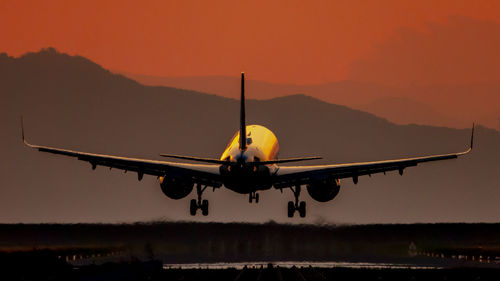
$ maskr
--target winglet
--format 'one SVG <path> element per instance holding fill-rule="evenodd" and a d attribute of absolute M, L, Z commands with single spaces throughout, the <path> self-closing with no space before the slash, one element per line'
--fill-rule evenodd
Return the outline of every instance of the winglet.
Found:
<path fill-rule="evenodd" d="M 473 147 L 474 133 L 475 124 L 473 122 L 472 129 L 471 138 L 470 143 L 470 147 L 469 147 L 472 151 Z"/>
<path fill-rule="evenodd" d="M 455 154 L 458 156 L 467 154 L 472 151 L 473 147 L 474 138 L 474 134 L 475 124 L 473 123 L 471 132 L 471 136 L 469 148 L 465 151 L 460 153 Z"/>
<path fill-rule="evenodd" d="M 21 123 L 22 139 L 25 144 L 25 140 L 24 127 L 23 120 L 23 116 L 21 115 L 20 119 Z"/>
<path fill-rule="evenodd" d="M 28 143 L 25 138 L 24 127 L 23 116 L 21 116 L 21 128 L 22 138 L 23 142 L 26 146 L 34 148 L 34 146 Z"/>

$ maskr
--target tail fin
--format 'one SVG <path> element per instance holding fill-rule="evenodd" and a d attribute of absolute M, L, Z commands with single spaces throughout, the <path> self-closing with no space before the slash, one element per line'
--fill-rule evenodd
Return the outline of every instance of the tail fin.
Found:
<path fill-rule="evenodd" d="M 240 150 L 246 150 L 247 146 L 246 137 L 246 132 L 245 111 L 245 106 L 244 85 L 244 74 L 242 71 L 241 76 L 241 88 L 240 109 L 240 137 L 239 146 Z"/>

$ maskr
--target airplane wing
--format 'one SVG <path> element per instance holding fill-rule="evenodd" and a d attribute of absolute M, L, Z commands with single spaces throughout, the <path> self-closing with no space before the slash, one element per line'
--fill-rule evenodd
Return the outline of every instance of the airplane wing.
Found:
<path fill-rule="evenodd" d="M 330 178 L 338 179 L 347 178 L 352 178 L 356 184 L 359 176 L 375 174 L 376 173 L 384 173 L 390 171 L 398 171 L 402 176 L 404 168 L 415 166 L 421 163 L 444 160 L 453 159 L 466 154 L 472 150 L 473 146 L 474 127 L 473 125 L 470 146 L 466 151 L 455 153 L 436 155 L 403 159 L 399 159 L 379 161 L 341 164 L 308 166 L 280 166 L 275 174 L 274 185 L 277 188 L 282 188 L 299 185 L 307 184 L 313 181 L 318 181 Z"/>
<path fill-rule="evenodd" d="M 143 178 L 143 175 L 164 176 L 176 176 L 193 178 L 193 182 L 214 187 L 220 187 L 222 182 L 219 170 L 220 165 L 192 164 L 171 162 L 152 160 L 133 158 L 115 156 L 111 155 L 97 154 L 77 151 L 50 147 L 46 146 L 34 145 L 27 142 L 24 135 L 24 130 L 22 127 L 22 136 L 24 144 L 29 147 L 40 151 L 77 158 L 79 160 L 89 162 L 94 170 L 98 166 L 102 166 L 129 171 L 137 172 L 139 181 Z"/>

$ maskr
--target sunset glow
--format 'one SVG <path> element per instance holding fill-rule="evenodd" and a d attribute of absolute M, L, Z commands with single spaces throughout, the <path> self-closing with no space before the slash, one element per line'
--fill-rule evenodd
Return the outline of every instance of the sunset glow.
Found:
<path fill-rule="evenodd" d="M 306 84 L 328 82 L 351 78 L 350 71 L 357 61 L 370 58 L 375 46 L 382 44 L 403 28 L 424 32 L 431 23 L 445 23 L 456 16 L 499 24 L 500 2 L 496 1 L 228 1 L 149 1 L 145 3 L 133 1 L 0 1 L 0 51 L 16 56 L 50 46 L 66 53 L 82 55 L 112 70 L 159 76 L 185 76 L 230 75 L 244 71 L 252 74 L 252 78 L 272 82 Z"/>

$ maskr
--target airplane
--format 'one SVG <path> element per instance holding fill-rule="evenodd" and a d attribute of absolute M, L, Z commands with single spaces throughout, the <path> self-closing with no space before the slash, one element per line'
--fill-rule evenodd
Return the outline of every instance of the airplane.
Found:
<path fill-rule="evenodd" d="M 320 159 L 322 157 L 307 157 L 283 159 L 276 159 L 279 148 L 279 144 L 277 138 L 272 131 L 262 125 L 246 125 L 245 114 L 245 75 L 241 72 L 240 127 L 218 159 L 165 154 L 159 154 L 163 157 L 193 161 L 198 163 L 169 162 L 165 161 L 142 159 L 91 153 L 31 144 L 25 138 L 23 121 L 21 116 L 22 139 L 25 145 L 31 148 L 41 151 L 75 158 L 90 163 L 93 170 L 100 166 L 136 172 L 140 182 L 144 175 L 158 176 L 162 192 L 168 197 L 175 200 L 187 197 L 196 186 L 197 199 L 191 199 L 189 209 L 192 216 L 196 215 L 198 209 L 201 209 L 202 215 L 207 216 L 209 208 L 208 200 L 202 200 L 202 194 L 209 186 L 215 190 L 223 186 L 228 189 L 241 194 L 248 194 L 250 203 L 259 201 L 259 191 L 264 191 L 273 188 L 281 190 L 288 188 L 292 191 L 295 201 L 288 201 L 287 210 L 288 217 L 293 217 L 297 210 L 301 218 L 306 217 L 306 201 L 300 201 L 301 187 L 305 186 L 310 197 L 319 202 L 327 202 L 332 200 L 340 193 L 340 179 L 351 178 L 356 185 L 360 176 L 397 171 L 402 175 L 405 168 L 415 166 L 421 163 L 457 158 L 470 152 L 473 148 L 474 128 L 473 124 L 469 148 L 462 152 L 411 158 L 368 162 L 303 166 L 284 166 L 279 164 Z"/>

